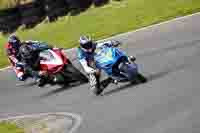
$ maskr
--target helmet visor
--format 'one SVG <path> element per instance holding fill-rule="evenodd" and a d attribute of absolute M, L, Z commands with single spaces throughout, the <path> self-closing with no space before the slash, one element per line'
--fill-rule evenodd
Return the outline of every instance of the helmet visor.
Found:
<path fill-rule="evenodd" d="M 82 44 L 82 48 L 87 49 L 92 49 L 93 47 L 93 43 L 91 41 L 87 43 L 83 45 Z"/>

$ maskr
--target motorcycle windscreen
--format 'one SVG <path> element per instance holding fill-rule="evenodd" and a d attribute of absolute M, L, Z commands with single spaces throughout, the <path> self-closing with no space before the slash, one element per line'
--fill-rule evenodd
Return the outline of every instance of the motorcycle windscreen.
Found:
<path fill-rule="evenodd" d="M 117 48 L 107 47 L 108 48 L 104 48 L 98 52 L 95 56 L 95 59 L 97 68 L 102 69 L 105 71 L 106 71 L 106 73 L 110 75 L 111 73 L 112 75 L 112 67 L 117 61 L 120 57 L 125 56 L 126 56 L 121 50 Z"/>
<path fill-rule="evenodd" d="M 41 52 L 40 53 L 41 60 L 40 61 L 41 69 L 44 70 L 52 71 L 56 71 L 56 68 L 62 66 L 63 64 L 63 62 L 61 58 L 53 51 L 49 49 L 50 50 L 45 50 Z"/>

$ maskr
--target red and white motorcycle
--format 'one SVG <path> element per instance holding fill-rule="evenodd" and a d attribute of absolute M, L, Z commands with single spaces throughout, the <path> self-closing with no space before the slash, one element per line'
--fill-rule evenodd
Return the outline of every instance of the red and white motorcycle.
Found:
<path fill-rule="evenodd" d="M 39 67 L 41 71 L 43 71 L 47 72 L 48 78 L 44 78 L 44 82 L 46 82 L 52 84 L 63 84 L 67 85 L 72 82 L 78 82 L 76 81 L 84 82 L 88 82 L 88 80 L 85 76 L 84 74 L 83 74 L 77 69 L 73 66 L 71 62 L 64 53 L 61 49 L 53 48 L 55 49 L 50 49 L 40 52 L 40 65 Z"/>
<path fill-rule="evenodd" d="M 68 85 L 71 83 L 77 82 L 78 81 L 82 83 L 84 83 L 88 82 L 88 80 L 85 75 L 81 73 L 78 69 L 74 67 L 69 59 L 64 53 L 62 50 L 63 49 L 54 48 L 53 49 L 49 49 L 41 51 L 39 54 L 40 59 L 39 64 L 39 68 L 40 72 L 45 72 L 45 74 L 42 74 L 41 78 L 42 82 L 41 80 L 40 84 L 45 84 L 56 85 L 54 84 Z M 23 71 L 22 69 L 19 71 Z"/>

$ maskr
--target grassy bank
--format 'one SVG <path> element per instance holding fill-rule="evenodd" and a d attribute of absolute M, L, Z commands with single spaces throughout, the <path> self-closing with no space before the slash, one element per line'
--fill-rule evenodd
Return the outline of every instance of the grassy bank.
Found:
<path fill-rule="evenodd" d="M 16 125 L 10 123 L 0 122 L 0 133 L 24 133 L 24 131 L 16 126 Z"/>
<path fill-rule="evenodd" d="M 2 9 L 13 8 L 19 5 L 20 3 L 20 5 L 34 1 L 32 0 L 0 0 L 0 11 Z"/>
<path fill-rule="evenodd" d="M 174 18 L 178 16 L 182 16 L 196 12 L 200 11 L 200 0 L 124 0 L 121 2 L 113 2 L 103 7 L 99 8 L 91 8 L 85 12 L 77 16 L 71 17 L 65 17 L 61 19 L 55 23 L 47 24 L 40 24 L 35 28 L 31 30 L 25 31 L 18 31 L 17 34 L 23 39 L 27 39 L 42 40 L 56 45 L 60 47 L 72 47 L 77 45 L 77 40 L 81 34 L 89 34 L 96 39 L 100 39 L 104 38 L 120 33 L 140 28 L 141 27 L 146 26 Z M 0 51 L 0 67 L 7 66 L 7 60 L 3 51 L 3 43 L 5 43 L 6 38 L 1 36 L 0 39 L 1 46 Z"/>

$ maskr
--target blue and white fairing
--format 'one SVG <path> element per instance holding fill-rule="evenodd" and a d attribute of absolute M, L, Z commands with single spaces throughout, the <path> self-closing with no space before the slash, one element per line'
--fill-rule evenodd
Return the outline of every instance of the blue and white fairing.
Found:
<path fill-rule="evenodd" d="M 104 47 L 99 50 L 101 51 L 98 51 L 94 57 L 96 64 L 97 68 L 102 69 L 109 75 L 112 75 L 112 67 L 118 60 L 120 58 L 124 56 L 125 57 L 128 59 L 128 58 L 125 53 L 120 50 L 120 49 L 112 47 Z"/>

